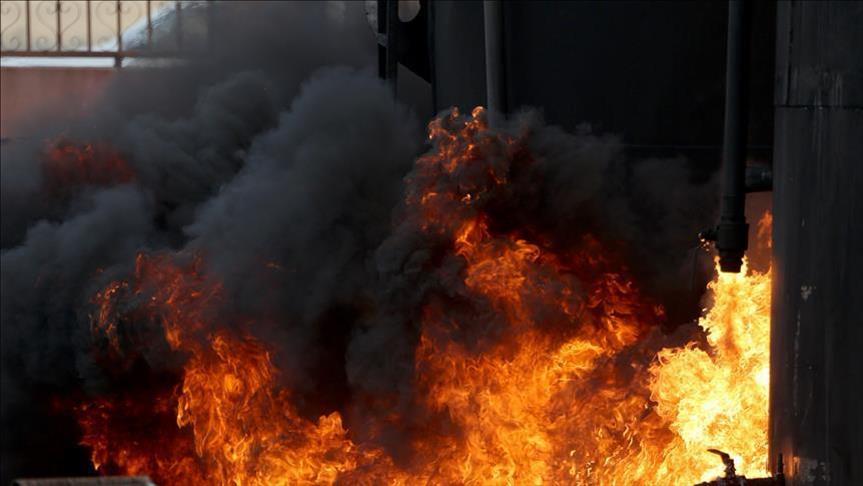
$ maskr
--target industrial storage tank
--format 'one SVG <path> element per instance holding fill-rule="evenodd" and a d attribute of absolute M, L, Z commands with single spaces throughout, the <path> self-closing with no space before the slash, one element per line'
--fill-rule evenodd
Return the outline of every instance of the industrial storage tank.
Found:
<path fill-rule="evenodd" d="M 789 485 L 863 485 L 863 317 L 859 308 L 863 288 L 863 108 L 863 2 L 779 2 L 777 20 L 773 209 L 774 213 L 774 276 L 771 346 L 771 387 L 770 434 L 771 456 L 784 455 Z"/>

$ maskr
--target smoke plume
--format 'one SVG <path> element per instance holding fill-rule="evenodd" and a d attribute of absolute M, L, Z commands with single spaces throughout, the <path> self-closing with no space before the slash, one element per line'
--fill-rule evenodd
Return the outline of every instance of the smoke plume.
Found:
<path fill-rule="evenodd" d="M 618 137 L 547 126 L 534 110 L 518 114 L 504 127 L 477 134 L 479 163 L 462 167 L 446 178 L 431 177 L 415 159 L 427 149 L 417 115 L 392 100 L 389 90 L 371 73 L 375 40 L 355 3 L 237 2 L 216 9 L 217 36 L 210 51 L 193 62 L 168 68 L 122 70 L 92 116 L 70 125 L 41 127 L 33 138 L 4 145 L 0 177 L 2 212 L 2 483 L 23 475 L 88 474 L 87 454 L 75 445 L 77 429 L 67 404 L 54 397 L 99 396 L 120 383 L 162 373 L 176 378 L 183 364 L 148 332 L 145 323 L 124 322 L 125 364 L 111 369 L 91 334 L 94 295 L 110 281 L 131 278 L 138 253 L 167 255 L 178 260 L 198 255 L 224 286 L 224 315 L 255 317 L 254 337 L 272 346 L 281 386 L 291 390 L 299 413 L 312 418 L 336 410 L 345 414 L 357 436 L 373 437 L 398 460 L 408 454 L 402 446 L 421 417 L 412 415 L 415 358 L 422 304 L 435 299 L 456 302 L 467 292 L 459 279 L 465 261 L 443 257 L 452 241 L 424 230 L 412 200 L 418 187 L 476 196 L 472 211 L 488 216 L 488 231 L 542 240 L 544 247 L 563 252 L 583 246 L 587 236 L 598 239 L 625 262 L 649 299 L 665 307 L 667 329 L 695 317 L 704 280 L 703 261 L 693 261 L 694 235 L 712 220 L 715 187 L 712 181 L 694 185 L 685 159 L 629 160 Z M 122 157 L 122 179 L 79 179 L 56 190 L 49 148 L 61 142 L 82 145 L 89 159 Z M 387 412 L 358 398 L 377 394 L 397 397 L 386 405 L 409 417 L 382 430 L 366 430 L 364 418 Z M 484 346 L 479 327 L 459 336 L 467 346 Z M 518 140 L 512 148 L 485 139 L 496 135 Z M 472 309 L 471 322 L 482 322 L 483 309 Z M 506 186 L 490 182 L 489 173 L 507 180 Z M 144 305 L 130 297 L 125 309 Z M 444 112 L 443 123 L 461 119 Z M 107 160 L 98 167 L 118 167 Z"/>

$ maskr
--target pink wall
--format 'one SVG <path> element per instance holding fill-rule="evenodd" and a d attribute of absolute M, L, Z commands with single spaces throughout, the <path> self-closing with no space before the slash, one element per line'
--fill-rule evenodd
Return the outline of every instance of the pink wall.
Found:
<path fill-rule="evenodd" d="M 85 112 L 101 93 L 115 71 L 110 68 L 63 68 L 41 67 L 0 67 L 0 136 L 10 138 L 26 136 L 33 119 L 47 116 L 55 119 L 59 118 L 76 117 Z"/>

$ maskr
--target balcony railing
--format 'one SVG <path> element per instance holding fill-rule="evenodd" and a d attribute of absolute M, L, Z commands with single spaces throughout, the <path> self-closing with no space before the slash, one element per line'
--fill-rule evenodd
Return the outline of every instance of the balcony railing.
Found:
<path fill-rule="evenodd" d="M 0 5 L 0 57 L 77 57 L 115 58 L 115 66 L 121 66 L 124 58 L 179 58 L 209 47 L 212 32 L 213 1 L 90 0 L 1 0 Z"/>

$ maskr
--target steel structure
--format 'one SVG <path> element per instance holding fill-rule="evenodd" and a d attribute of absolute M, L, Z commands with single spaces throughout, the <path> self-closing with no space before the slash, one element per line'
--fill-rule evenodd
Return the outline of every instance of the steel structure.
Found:
<path fill-rule="evenodd" d="M 777 16 L 773 214 L 774 287 L 772 296 L 770 440 L 771 456 L 784 455 L 789 486 L 855 486 L 863 484 L 863 333 L 860 300 L 863 290 L 863 129 L 863 2 L 779 2 Z"/>

